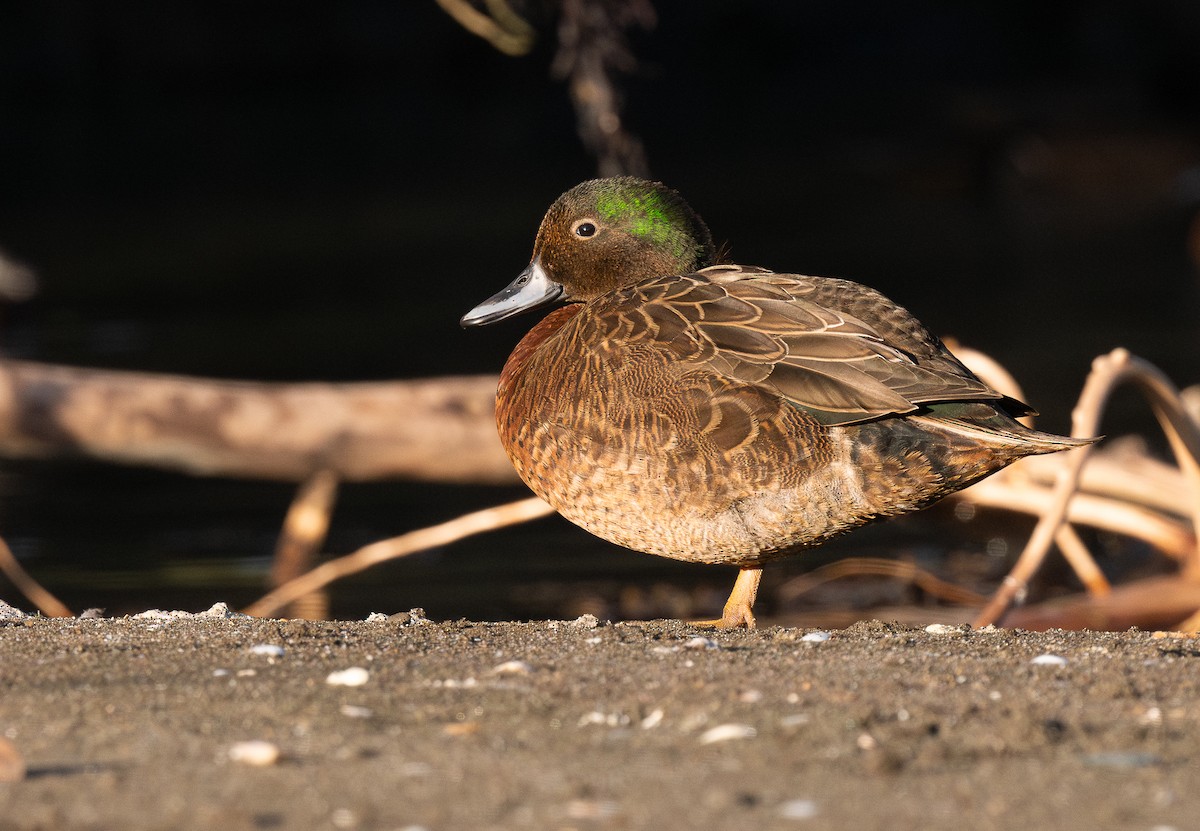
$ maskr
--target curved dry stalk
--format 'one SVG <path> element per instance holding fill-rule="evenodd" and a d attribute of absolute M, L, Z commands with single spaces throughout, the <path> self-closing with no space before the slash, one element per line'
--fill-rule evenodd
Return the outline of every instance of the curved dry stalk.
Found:
<path fill-rule="evenodd" d="M 1196 384 L 1181 390 L 1180 395 L 1186 411 L 1193 422 L 1200 424 L 1200 384 Z"/>
<path fill-rule="evenodd" d="M 1181 518 L 1191 516 L 1192 499 L 1188 491 L 1186 479 L 1178 467 L 1158 460 L 1142 452 L 1118 451 L 1104 447 L 1093 452 L 1080 475 L 1079 487 L 1081 491 L 1130 503 Z M 997 475 L 1007 479 L 1010 471 L 1018 468 L 1023 478 L 1045 487 L 1051 487 L 1066 459 L 1051 455 L 1027 457 Z M 972 491 L 968 489 L 959 493 L 969 498 Z"/>
<path fill-rule="evenodd" d="M 50 617 L 74 617 L 72 611 L 28 574 L 16 559 L 6 541 L 0 538 L 0 569 L 20 592 L 28 599 L 44 614 Z"/>
<path fill-rule="evenodd" d="M 791 579 L 781 586 L 777 593 L 785 600 L 791 600 L 827 582 L 846 577 L 866 575 L 883 576 L 909 581 L 928 593 L 953 603 L 968 606 L 981 606 L 987 598 L 944 580 L 910 562 L 865 557 L 840 560 Z"/>
<path fill-rule="evenodd" d="M 1185 561 L 1196 547 L 1196 536 L 1188 525 L 1137 505 L 1088 493 L 1075 492 L 1067 507 L 1066 519 L 1071 522 L 1105 530 L 1142 540 L 1174 559 Z M 992 477 L 975 485 L 963 499 L 979 505 L 1015 511 L 1041 517 L 1055 508 L 1056 489 L 1020 481 L 1015 482 L 1003 477 Z"/>
<path fill-rule="evenodd" d="M 552 74 L 567 81 L 569 94 L 576 112 L 578 132 L 586 148 L 596 156 L 600 176 L 629 175 L 649 177 L 649 167 L 642 141 L 628 129 L 623 117 L 624 99 L 616 75 L 635 71 L 637 63 L 628 41 L 627 31 L 636 25 L 648 29 L 656 24 L 656 15 L 649 0 L 561 0 L 559 5 L 558 50 L 552 65 Z"/>
<path fill-rule="evenodd" d="M 284 584 L 310 570 L 327 535 L 337 494 L 339 479 L 334 471 L 323 468 L 318 470 L 300 487 L 289 508 L 275 549 L 270 576 L 270 586 L 276 587 Z M 289 605 L 288 614 L 293 617 L 314 620 L 328 617 L 328 596 L 323 592 L 312 592 Z"/>
<path fill-rule="evenodd" d="M 479 11 L 466 0 L 436 0 L 439 6 L 471 33 L 489 42 L 495 49 L 509 56 L 522 56 L 530 51 L 535 41 L 535 30 L 531 25 L 512 10 L 504 0 L 486 0 L 489 15 Z"/>
<path fill-rule="evenodd" d="M 1055 540 L 1068 562 L 1090 594 L 1094 596 L 1104 596 L 1111 590 L 1111 586 L 1089 551 L 1072 527 L 1065 524 L 1056 531 Z M 1025 397 L 1021 386 L 1006 368 L 990 356 L 972 348 L 955 345 L 954 352 L 968 367 L 993 388 L 1017 400 L 1024 401 Z M 1025 480 L 1029 475 L 1029 467 L 1017 465 L 1005 471 L 1009 478 Z M 1017 419 L 1027 427 L 1033 427 L 1034 421 L 1032 415 Z M 1061 459 L 1054 460 L 1061 464 Z"/>
<path fill-rule="evenodd" d="M 1084 586 L 1088 594 L 1094 597 L 1102 597 L 1108 595 L 1112 589 L 1111 585 L 1072 526 L 1065 522 L 1056 530 L 1055 543 Z"/>
<path fill-rule="evenodd" d="M 1120 383 L 1128 381 L 1136 384 L 1149 401 L 1192 488 L 1193 504 L 1193 530 L 1200 526 L 1200 432 L 1185 412 L 1177 390 L 1158 368 L 1120 348 L 1095 360 L 1073 415 L 1073 436 L 1084 437 L 1098 434 L 1100 417 L 1111 393 Z M 1040 566 L 1078 488 L 1081 468 L 1090 454 L 1092 445 L 1071 450 L 1058 474 L 1050 505 L 1039 521 L 1012 570 L 975 622 L 975 626 L 985 626 L 999 619 L 1017 597 L 1025 592 L 1029 580 Z M 1196 568 L 1197 550 L 1194 540 L 1186 559 L 1190 570 Z"/>
<path fill-rule="evenodd" d="M 1115 587 L 1108 596 L 1098 597 L 1075 594 L 1043 601 L 1039 603 L 1012 609 L 1005 617 L 1006 625 L 1037 631 L 1055 628 L 1118 631 L 1135 626 L 1145 629 L 1182 629 L 1181 622 L 1200 606 L 1200 584 L 1184 579 L 1176 573 L 1138 579 Z"/>
<path fill-rule="evenodd" d="M 553 509 L 538 497 L 526 499 L 466 514 L 450 521 L 370 544 L 352 553 L 328 562 L 280 586 L 256 601 L 244 610 L 246 614 L 262 617 L 269 616 L 298 598 L 317 590 L 340 578 L 356 573 L 382 562 L 412 554 L 432 547 L 448 544 L 469 536 L 542 517 L 554 513 Z"/>

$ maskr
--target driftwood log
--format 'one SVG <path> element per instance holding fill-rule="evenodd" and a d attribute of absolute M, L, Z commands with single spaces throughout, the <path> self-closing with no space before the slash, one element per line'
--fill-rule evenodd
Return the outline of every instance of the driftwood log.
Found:
<path fill-rule="evenodd" d="M 371 383 L 255 383 L 90 369 L 8 360 L 0 361 L 0 455 L 11 458 L 42 458 L 73 455 L 126 464 L 136 464 L 197 474 L 302 482 L 318 470 L 329 470 L 346 482 L 393 478 L 466 483 L 517 483 L 517 478 L 499 443 L 493 421 L 495 376 L 467 376 Z"/>

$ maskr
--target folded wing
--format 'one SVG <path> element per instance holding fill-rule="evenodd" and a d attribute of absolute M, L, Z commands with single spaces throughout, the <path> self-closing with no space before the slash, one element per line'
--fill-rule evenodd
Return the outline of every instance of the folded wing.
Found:
<path fill-rule="evenodd" d="M 771 272 L 742 266 L 715 266 L 693 275 L 657 278 L 621 292 L 597 312 L 596 322 L 605 334 L 633 343 L 649 338 L 687 365 L 704 366 L 725 377 L 773 392 L 826 425 L 844 425 L 913 412 L 927 404 L 949 401 L 999 401 L 1006 398 L 977 379 L 907 312 L 874 290 L 846 281 Z"/>

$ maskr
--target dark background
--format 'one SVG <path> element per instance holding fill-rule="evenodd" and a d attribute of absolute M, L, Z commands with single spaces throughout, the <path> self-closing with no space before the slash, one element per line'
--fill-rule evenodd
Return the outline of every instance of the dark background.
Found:
<path fill-rule="evenodd" d="M 496 371 L 531 319 L 464 333 L 456 323 L 461 313 L 508 282 L 526 262 L 540 215 L 559 193 L 597 170 L 578 138 L 565 86 L 548 73 L 556 45 L 553 5 L 534 9 L 540 45 L 526 58 L 505 58 L 428 2 L 350 0 L 320 8 L 280 2 L 23 3 L 0 26 L 0 247 L 38 272 L 41 290 L 33 301 L 4 308 L 1 335 L 8 356 L 74 364 L 265 380 L 357 380 Z M 1196 381 L 1200 188 L 1200 7 L 1190 2 L 775 3 L 662 0 L 653 30 L 632 32 L 638 66 L 624 81 L 627 126 L 644 140 L 653 174 L 684 193 L 738 260 L 784 270 L 848 277 L 877 287 L 912 310 L 933 329 L 991 353 L 1016 373 L 1047 429 L 1064 430 L 1091 358 L 1120 344 L 1158 364 L 1182 385 Z M 254 598 L 292 486 L 213 480 L 79 463 L 5 463 L 0 481 L 0 529 L 29 568 L 70 604 L 120 611 Z M 601 611 L 672 613 L 672 603 L 718 604 L 731 574 L 620 552 L 555 519 L 403 561 L 334 590 L 335 614 L 425 606 L 432 615 L 494 618 Z M 336 552 L 521 494 L 519 490 L 382 483 L 345 488 L 327 548 Z M 876 549 L 984 556 L 995 574 L 1021 532 L 976 528 L 948 538 L 918 518 L 841 540 L 827 557 Z M 1143 404 L 1131 395 L 1117 398 L 1105 432 L 1154 431 Z"/>

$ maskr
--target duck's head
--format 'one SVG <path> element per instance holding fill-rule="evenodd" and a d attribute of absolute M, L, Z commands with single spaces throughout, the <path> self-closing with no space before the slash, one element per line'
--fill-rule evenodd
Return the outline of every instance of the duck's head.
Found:
<path fill-rule="evenodd" d="M 714 263 L 715 253 L 709 229 L 678 193 L 662 184 L 633 177 L 615 177 L 587 181 L 562 194 L 547 211 L 538 231 L 530 264 L 511 284 L 467 313 L 460 321 L 463 326 L 485 325 L 558 300 L 582 302 L 659 275 L 686 274 Z"/>

